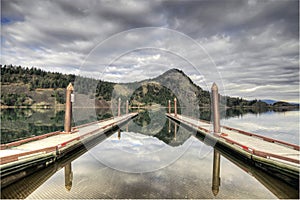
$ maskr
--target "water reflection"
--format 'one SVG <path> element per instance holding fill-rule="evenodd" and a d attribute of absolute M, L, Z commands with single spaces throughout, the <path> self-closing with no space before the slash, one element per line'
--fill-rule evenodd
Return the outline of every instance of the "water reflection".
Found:
<path fill-rule="evenodd" d="M 149 133 L 149 135 L 133 132 L 130 127 L 136 127 L 133 125 L 134 121 L 133 120 L 119 130 L 116 135 L 109 138 L 102 145 L 95 148 L 92 153 L 93 157 L 102 163 L 111 168 L 121 171 L 133 173 L 140 173 L 158 170 L 176 161 L 189 147 L 192 143 L 191 141 L 187 141 L 191 134 L 189 131 L 184 129 L 180 130 L 178 124 L 174 123 L 173 122 L 169 133 L 168 130 L 168 123 L 172 123 L 165 120 L 166 122 L 164 126 L 160 132 L 156 134 Z M 124 131 L 127 126 L 129 131 Z M 115 158 L 119 156 L 119 160 Z"/>
<path fill-rule="evenodd" d="M 213 157 L 213 165 L 212 182 L 212 191 L 215 197 L 219 192 L 219 188 L 221 180 L 220 179 L 220 153 L 215 149 L 214 148 Z"/>
<path fill-rule="evenodd" d="M 61 160 L 45 169 L 33 174 L 10 186 L 2 189 L 1 198 L 123 198 L 246 198 L 299 198 L 299 191 L 297 187 L 293 187 L 273 177 L 269 174 L 237 159 L 223 149 L 217 147 L 213 148 L 202 143 L 209 142 L 197 135 L 193 137 L 191 132 L 169 119 L 160 117 L 160 111 L 141 112 L 140 117 L 121 127 L 115 134 L 93 141 L 94 148 L 87 153 L 85 147 L 73 153 L 65 160 Z M 280 131 L 287 128 L 291 134 L 298 133 L 297 121 L 299 113 L 287 112 L 284 117 L 281 113 L 264 114 L 259 116 L 251 115 L 243 115 L 243 119 L 235 118 L 226 119 L 226 123 L 237 123 L 235 127 L 242 126 L 248 123 L 243 129 L 252 131 L 259 125 L 267 127 L 281 127 Z M 127 173 L 123 171 L 113 170 L 124 167 L 134 170 L 140 170 L 141 173 Z M 26 112 L 18 115 L 20 122 L 25 119 L 19 116 L 27 117 L 37 115 L 33 113 Z M 141 170 L 156 168 L 160 170 L 144 173 Z M 157 120 L 152 120 L 152 117 L 142 119 L 144 115 L 157 116 Z M 102 159 L 115 163 L 114 169 Z M 222 168 L 222 185 L 220 185 L 220 168 Z M 175 155 L 181 155 L 173 159 L 169 159 Z M 202 116 L 210 116 L 204 112 Z M 290 124 L 286 128 L 284 124 Z"/>
<path fill-rule="evenodd" d="M 45 134 L 51 132 L 63 130 L 64 114 L 64 110 L 54 109 L 1 109 L 1 144 L 7 143 L 39 135 Z M 112 116 L 108 108 L 102 109 L 94 109 L 84 108 L 86 109 L 79 108 L 75 108 L 74 112 L 74 119 L 71 126 L 79 125 L 93 121 L 105 119 Z"/>
<path fill-rule="evenodd" d="M 141 134 L 121 131 L 127 127 L 130 127 L 130 122 L 120 129 L 105 140 L 101 139 L 97 141 L 93 141 L 93 148 L 85 155 L 86 149 L 84 148 L 74 152 L 64 160 L 62 160 L 2 190 L 1 197 L 6 198 L 109 198 L 213 198 L 213 197 L 224 198 L 298 198 L 298 190 L 287 185 L 269 175 L 264 172 L 236 159 L 225 151 L 217 147 L 214 149 L 203 144 L 203 138 L 197 137 L 191 137 L 180 146 L 184 146 L 190 142 L 190 147 L 185 154 L 174 162 L 159 170 L 148 173 L 141 173 L 133 174 L 114 170 L 95 159 L 95 155 L 100 153 L 104 155 L 109 151 L 111 152 L 110 156 L 112 161 L 120 161 L 117 165 L 125 165 L 124 161 L 142 167 L 146 167 L 149 163 L 146 156 L 140 160 L 141 152 L 151 152 L 161 146 L 168 146 L 169 150 L 178 149 L 159 140 L 153 136 L 146 136 Z M 126 149 L 129 153 L 135 155 L 130 158 L 124 152 L 120 153 L 117 148 L 111 148 L 111 141 L 115 142 L 119 145 L 127 145 Z M 170 134 L 175 138 L 179 128 L 178 124 L 168 120 L 165 126 L 170 127 Z M 133 134 L 141 142 L 149 140 L 154 141 L 153 143 L 143 143 L 146 145 L 135 146 L 126 142 L 132 139 Z M 223 168 L 227 170 L 222 172 L 223 180 L 222 187 L 220 187 L 220 177 L 221 159 Z M 175 152 L 167 151 L 166 157 L 170 156 Z M 209 155 L 200 159 L 199 153 Z M 149 162 L 162 162 L 165 157 L 159 160 Z M 60 181 L 64 176 L 64 183 Z M 57 171 L 64 168 L 64 170 Z"/>
<path fill-rule="evenodd" d="M 17 182 L 14 183 L 4 188 L 1 188 L 1 199 L 23 199 L 28 197 L 32 193 L 44 184 L 49 179 L 59 171 L 64 167 L 64 174 L 62 174 L 64 177 L 64 185 L 65 191 L 71 192 L 71 190 L 73 183 L 73 178 L 72 162 L 79 158 L 91 149 L 102 142 L 107 138 L 111 136 L 115 131 L 109 131 L 102 136 L 104 137 L 99 137 L 87 143 L 72 151 L 66 156 L 62 159 L 57 160 L 57 161 L 43 169 L 23 178 Z M 48 198 L 53 199 L 49 196 Z M 56 192 L 54 189 L 54 193 Z M 51 188 L 48 189 L 51 190 Z"/>
<path fill-rule="evenodd" d="M 30 137 L 47 133 L 52 132 L 63 129 L 63 121 L 64 111 L 60 110 L 50 110 L 45 109 L 43 110 L 21 109 L 1 109 L 1 143 L 6 143 L 15 141 L 20 139 L 24 139 Z"/>
<path fill-rule="evenodd" d="M 22 139 L 55 131 L 63 130 L 64 110 L 54 109 L 1 109 L 1 143 L 7 143 Z M 136 127 L 131 129 L 133 131 L 145 134 L 156 133 L 163 127 L 160 126 L 164 124 L 165 119 L 164 115 L 166 108 L 155 110 L 145 110 L 139 109 L 140 115 L 135 120 Z M 73 126 L 107 118 L 114 116 L 109 108 L 74 108 L 73 112 L 74 116 Z M 254 117 L 259 117 L 256 115 L 266 115 L 271 113 L 274 117 L 277 114 L 291 113 L 281 109 L 270 110 L 250 109 L 252 108 L 245 109 L 237 108 L 233 109 L 222 110 L 221 116 L 224 116 L 223 120 L 240 120 L 250 115 Z M 207 120 L 211 120 L 211 113 L 209 108 L 200 108 L 200 119 Z M 272 126 L 268 126 L 269 130 Z M 298 113 L 300 111 L 294 111 Z"/>
<path fill-rule="evenodd" d="M 119 128 L 118 133 L 118 138 L 120 141 L 121 137 L 121 132 Z"/>
<path fill-rule="evenodd" d="M 267 171 L 263 171 L 262 169 L 258 168 L 251 163 L 237 157 L 231 152 L 224 149 L 217 145 L 215 147 L 214 145 L 213 161 L 212 192 L 216 197 L 219 192 L 219 190 L 221 183 L 220 173 L 221 159 L 221 155 L 235 165 L 248 174 L 256 179 L 260 184 L 266 188 L 271 192 L 278 198 L 283 199 L 299 199 L 299 183 L 297 180 L 287 181 L 283 181 L 276 178 L 271 173 Z M 211 146 L 210 142 L 205 140 L 202 135 L 198 134 L 194 137 L 200 140 L 200 141 L 205 143 Z M 242 182 L 237 184 L 243 184 L 250 180 L 247 178 Z"/>
<path fill-rule="evenodd" d="M 65 179 L 65 187 L 67 191 L 70 191 L 72 187 L 73 175 L 71 162 L 65 165 L 67 166 L 64 167 Z"/>

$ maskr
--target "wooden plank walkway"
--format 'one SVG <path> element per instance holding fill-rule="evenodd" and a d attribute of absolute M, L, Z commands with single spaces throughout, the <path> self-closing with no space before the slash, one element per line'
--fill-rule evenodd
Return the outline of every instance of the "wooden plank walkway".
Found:
<path fill-rule="evenodd" d="M 214 138 L 219 142 L 223 142 L 228 144 L 230 146 L 238 147 L 242 150 L 250 154 L 267 159 L 276 161 L 297 167 L 299 172 L 300 163 L 299 165 L 299 158 L 300 154 L 299 150 L 299 146 L 291 144 L 285 142 L 270 138 L 251 133 L 225 126 L 221 126 L 221 134 L 215 135 L 210 131 L 212 124 L 206 121 L 200 120 L 185 116 L 180 115 L 174 116 L 174 114 L 167 114 L 167 116 L 175 120 L 185 124 L 197 130 Z"/>
<path fill-rule="evenodd" d="M 0 166 L 2 169 L 3 165 L 11 163 L 11 162 L 24 160 L 33 157 L 42 156 L 50 153 L 54 154 L 58 154 L 62 151 L 73 145 L 86 140 L 96 135 L 97 134 L 106 132 L 114 126 L 118 125 L 137 115 L 137 113 L 130 113 L 130 114 L 90 123 L 79 126 L 73 128 L 71 134 L 67 134 L 63 132 L 55 132 L 31 138 L 26 139 L 19 141 L 1 145 L 0 156 Z"/>

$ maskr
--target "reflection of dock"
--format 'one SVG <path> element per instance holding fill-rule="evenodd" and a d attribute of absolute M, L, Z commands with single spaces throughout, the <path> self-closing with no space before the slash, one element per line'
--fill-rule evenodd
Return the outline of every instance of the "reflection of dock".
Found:
<path fill-rule="evenodd" d="M 65 188 L 69 191 L 71 190 L 72 186 L 73 176 L 72 167 L 71 163 L 69 163 L 64 167 L 65 179 Z"/>
<path fill-rule="evenodd" d="M 220 181 L 221 183 L 220 178 L 220 153 L 215 149 L 214 148 L 213 159 L 213 168 L 212 185 L 212 191 L 215 197 L 218 193 L 219 191 Z"/>
<path fill-rule="evenodd" d="M 64 157 L 49 165 L 45 168 L 35 172 L 13 183 L 8 186 L 1 189 L 1 199 L 23 199 L 30 195 L 34 191 L 39 187 L 61 168 L 65 168 L 68 165 L 73 161 L 85 153 L 90 149 L 97 145 L 103 141 L 108 137 L 114 133 L 118 129 L 112 129 L 104 134 L 100 134 L 100 136 L 94 139 L 75 149 L 71 151 Z M 67 182 L 72 180 L 70 179 L 65 179 L 65 186 L 71 184 Z M 65 177 L 70 177 L 70 172 L 69 175 L 65 173 Z M 60 187 L 64 187 L 63 185 Z"/>
<path fill-rule="evenodd" d="M 240 154 L 246 157 L 251 159 L 256 162 L 259 162 L 280 167 L 284 170 L 288 171 L 292 173 L 299 174 L 299 146 L 280 141 L 262 136 L 228 127 L 222 127 L 221 134 L 210 134 L 210 129 L 211 123 L 194 119 L 189 117 L 178 115 L 175 118 L 174 114 L 167 114 L 167 116 L 177 121 L 193 128 L 200 132 L 204 135 L 210 137 L 234 150 L 240 152 Z"/>
<path fill-rule="evenodd" d="M 0 163 L 1 175 L 1 187 L 4 187 L 19 179 L 32 173 L 54 162 L 59 159 L 63 158 L 69 152 L 90 141 L 98 137 L 104 133 L 126 122 L 137 115 L 137 113 L 133 113 L 125 115 L 104 120 L 83 125 L 73 128 L 71 133 L 60 132 L 56 132 L 23 140 L 7 144 L 1 145 L 0 157 L 1 161 Z"/>
<path fill-rule="evenodd" d="M 219 136 L 211 134 L 209 130 L 210 124 L 207 123 L 205 127 L 200 125 L 207 122 L 196 120 L 195 124 L 192 124 L 182 119 L 187 119 L 177 113 L 177 117 L 174 117 L 174 114 L 167 114 L 168 117 L 173 120 L 180 123 L 180 126 L 190 131 L 197 131 L 196 138 L 209 145 L 215 148 L 213 161 L 212 190 L 214 195 L 218 195 L 219 185 L 221 184 L 220 175 L 220 156 L 223 156 L 249 174 L 254 177 L 275 195 L 279 198 L 294 198 L 299 199 L 299 194 L 298 190 L 299 184 L 299 167 L 297 167 L 297 163 L 289 162 L 285 161 L 281 162 L 276 159 L 256 156 L 252 154 L 236 144 L 231 143 L 222 138 L 227 136 Z M 291 148 L 285 147 L 293 151 L 299 152 L 298 150 L 294 150 Z"/>

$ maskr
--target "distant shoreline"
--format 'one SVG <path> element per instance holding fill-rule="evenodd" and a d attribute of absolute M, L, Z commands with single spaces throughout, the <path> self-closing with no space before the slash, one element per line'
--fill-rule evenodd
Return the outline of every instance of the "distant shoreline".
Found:
<path fill-rule="evenodd" d="M 227 110 L 230 109 L 269 109 L 273 110 L 282 109 L 294 110 L 298 110 L 300 109 L 298 105 L 290 106 L 274 106 L 270 105 L 266 107 L 246 106 L 241 107 L 239 106 L 227 107 L 227 105 L 225 109 Z M 4 105 L 0 106 L 0 109 L 65 109 L 65 105 L 63 104 L 62 104 L 58 106 L 49 105 L 25 106 L 8 106 Z M 142 106 L 140 107 L 134 106 L 129 108 L 134 109 L 143 109 L 162 108 L 167 108 L 169 107 L 161 106 Z M 88 108 L 105 109 L 109 109 L 112 107 L 101 107 L 97 106 L 87 107 L 82 106 L 78 107 L 79 106 L 75 106 L 72 108 Z M 206 109 L 210 109 L 210 107 L 208 106 L 202 107 L 204 106 L 198 108 Z"/>

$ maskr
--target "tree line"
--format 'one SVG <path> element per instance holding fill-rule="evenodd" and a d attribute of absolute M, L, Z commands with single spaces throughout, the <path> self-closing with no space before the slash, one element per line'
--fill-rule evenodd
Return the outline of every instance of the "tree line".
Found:
<path fill-rule="evenodd" d="M 70 82 L 73 83 L 76 92 L 82 94 L 90 95 L 100 100 L 110 101 L 112 97 L 112 93 L 114 89 L 115 83 L 85 77 L 77 76 L 73 74 L 64 74 L 57 72 L 47 72 L 36 67 L 26 68 L 20 66 L 6 65 L 0 65 L 1 71 L 1 85 L 17 83 L 28 85 L 29 90 L 33 91 L 38 88 L 44 88 L 42 89 L 53 88 L 54 90 L 52 97 L 55 97 L 56 101 L 60 103 L 64 103 L 64 99 L 65 97 L 63 92 L 56 91 L 55 89 L 61 88 L 65 89 Z M 166 88 L 158 88 L 148 85 L 146 94 L 143 93 L 142 86 L 136 90 L 130 101 L 136 100 L 144 103 L 147 105 L 153 102 L 166 106 L 166 99 L 174 99 L 174 94 Z M 266 103 L 259 100 L 248 100 L 238 97 L 220 96 L 221 105 L 225 105 L 228 107 L 266 107 L 271 106 Z M 1 93 L 1 104 L 12 106 L 17 106 L 26 104 L 30 105 L 30 97 L 25 94 L 5 94 Z M 196 85 L 188 78 L 191 84 L 194 84 L 197 88 L 196 96 L 199 100 L 199 107 L 209 107 L 211 98 L 209 91 L 205 91 L 200 87 Z M 135 82 L 134 83 L 124 84 L 130 89 L 138 88 L 136 87 L 141 83 Z M 282 102 L 284 103 L 273 105 L 276 106 L 290 106 L 290 104 Z M 186 76 L 180 69 L 179 72 Z M 159 79 L 162 75 L 154 79 L 160 80 Z"/>

